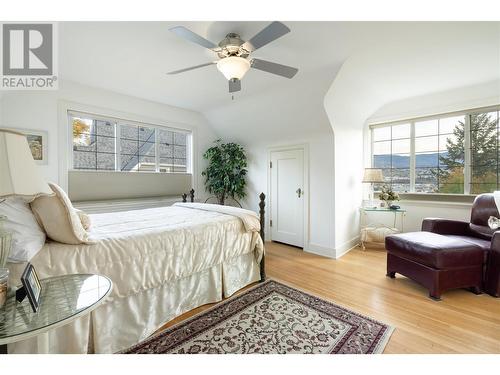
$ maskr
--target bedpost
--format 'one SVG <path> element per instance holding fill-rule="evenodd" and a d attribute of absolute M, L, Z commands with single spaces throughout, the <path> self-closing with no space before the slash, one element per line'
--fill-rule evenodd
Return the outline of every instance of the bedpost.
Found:
<path fill-rule="evenodd" d="M 261 229 L 260 230 L 260 235 L 263 242 L 264 244 L 265 238 L 265 199 L 266 197 L 264 193 L 262 192 L 259 197 L 260 199 L 259 208 L 260 208 L 259 212 Z M 260 270 L 261 282 L 265 281 L 266 277 L 265 268 L 265 255 L 264 253 L 260 264 Z"/>
<path fill-rule="evenodd" d="M 187 194 L 185 193 L 183 194 L 182 195 L 182 202 L 185 203 L 187 202 Z"/>
<path fill-rule="evenodd" d="M 192 189 L 190 191 L 190 202 L 193 203 L 194 201 L 194 195 L 195 191 L 196 190 Z"/>

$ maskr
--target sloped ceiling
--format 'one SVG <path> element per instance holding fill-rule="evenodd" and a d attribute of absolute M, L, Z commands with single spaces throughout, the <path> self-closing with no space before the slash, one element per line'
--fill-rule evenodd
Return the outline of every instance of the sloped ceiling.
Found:
<path fill-rule="evenodd" d="M 329 88 L 342 112 L 338 116 L 366 115 L 387 102 L 427 92 L 439 91 L 500 78 L 500 23 L 411 23 L 335 22 L 284 22 L 292 29 L 290 33 L 255 52 L 256 57 L 297 67 L 300 71 L 294 79 L 289 80 L 259 71 L 249 71 L 242 81 L 243 90 L 233 99 L 227 92 L 227 82 L 214 66 L 169 77 L 165 72 L 216 60 L 214 53 L 179 38 L 167 30 L 172 26 L 182 25 L 217 43 L 229 32 L 239 33 L 243 39 L 249 39 L 269 22 L 68 22 L 60 25 L 60 74 L 63 79 L 198 111 L 204 114 L 217 132 L 226 138 L 259 142 L 276 140 L 284 136 L 296 136 L 331 129 L 323 108 L 323 99 Z M 366 100 L 368 107 L 362 108 Z"/>
<path fill-rule="evenodd" d="M 497 82 L 500 78 L 500 23 L 445 23 L 435 23 L 381 24 L 376 34 L 369 37 L 367 46 L 352 54 L 339 71 L 325 99 L 334 130 L 336 126 L 363 127 L 366 119 L 382 106 L 398 100 L 460 88 L 488 82 Z M 500 86 L 498 92 L 500 97 Z"/>

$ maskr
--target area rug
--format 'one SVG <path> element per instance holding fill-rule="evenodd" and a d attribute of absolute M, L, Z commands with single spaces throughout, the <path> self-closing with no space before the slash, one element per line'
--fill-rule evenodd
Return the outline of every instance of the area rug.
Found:
<path fill-rule="evenodd" d="M 167 353 L 188 354 L 203 353 L 224 354 L 228 353 L 245 354 L 257 353 L 278 354 L 304 354 L 308 353 L 339 354 L 359 354 L 382 353 L 393 331 L 392 327 L 312 295 L 273 280 L 269 280 L 259 285 L 225 301 L 130 348 L 122 353 L 131 354 L 154 354 Z"/>

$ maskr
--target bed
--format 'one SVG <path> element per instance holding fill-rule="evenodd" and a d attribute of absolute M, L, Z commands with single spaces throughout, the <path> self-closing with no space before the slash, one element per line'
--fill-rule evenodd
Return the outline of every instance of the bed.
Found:
<path fill-rule="evenodd" d="M 187 311 L 202 305 L 219 301 L 247 285 L 265 279 L 263 233 L 265 196 L 261 193 L 260 216 L 250 211 L 230 207 L 192 203 L 177 203 L 172 206 L 139 210 L 91 215 L 93 225 L 89 235 L 96 244 L 68 245 L 49 241 L 31 261 L 41 278 L 72 273 L 94 273 L 108 276 L 114 283 L 112 292 L 107 302 L 88 315 L 66 326 L 53 330 L 49 333 L 50 353 L 113 353 L 126 348 L 148 337 L 165 323 Z M 9 345 L 9 352 L 16 353 L 36 352 L 36 338 Z M 20 276 L 26 264 L 10 264 L 11 276 L 15 279 Z"/>

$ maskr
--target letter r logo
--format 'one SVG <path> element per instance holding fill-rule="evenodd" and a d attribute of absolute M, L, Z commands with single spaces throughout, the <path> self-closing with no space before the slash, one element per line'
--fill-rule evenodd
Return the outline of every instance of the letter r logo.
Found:
<path fill-rule="evenodd" d="M 3 24 L 3 74 L 20 76 L 31 75 L 53 75 L 53 24 Z"/>

